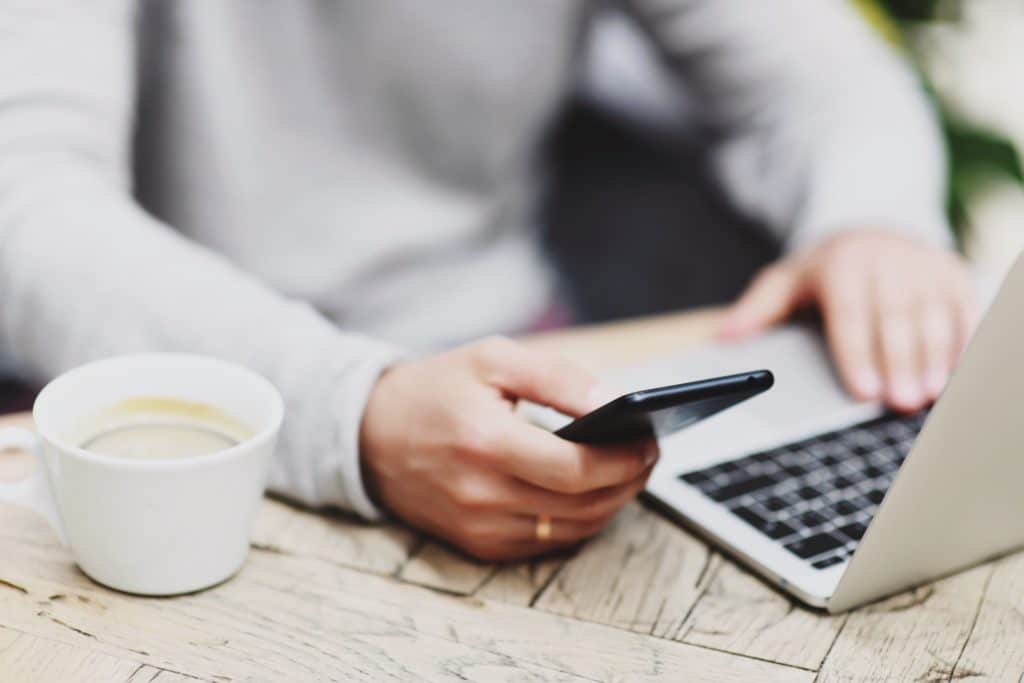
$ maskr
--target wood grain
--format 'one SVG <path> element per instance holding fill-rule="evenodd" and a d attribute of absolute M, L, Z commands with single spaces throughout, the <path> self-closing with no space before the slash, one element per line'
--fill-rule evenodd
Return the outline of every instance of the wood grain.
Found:
<path fill-rule="evenodd" d="M 530 606 L 538 598 L 540 593 L 548 584 L 555 574 L 567 560 L 567 556 L 559 555 L 533 561 L 501 566 L 488 578 L 475 594 L 478 598 L 522 606 Z"/>
<path fill-rule="evenodd" d="M 403 581 L 460 595 L 469 595 L 475 592 L 495 570 L 491 564 L 477 562 L 439 543 L 427 540 L 409 559 L 401 568 L 398 575 Z"/>
<path fill-rule="evenodd" d="M 983 679 L 1017 681 L 1024 679 L 1024 553 L 1018 553 L 999 561 L 994 565 L 969 638 L 953 671 L 953 680 L 979 678 Z"/>
<path fill-rule="evenodd" d="M 177 683 L 196 680 L 305 680 L 810 681 L 818 668 L 820 681 L 881 681 L 976 679 L 1021 681 L 1024 670 L 1024 555 L 1012 556 L 837 618 L 803 609 L 719 555 L 676 525 L 638 504 L 629 505 L 607 530 L 573 554 L 502 567 L 479 564 L 397 526 L 364 524 L 343 515 L 307 510 L 270 499 L 259 512 L 249 561 L 237 577 L 207 592 L 167 599 L 140 598 L 109 591 L 86 579 L 43 521 L 29 512 L 0 504 L 0 678 L 1 682 L 84 680 Z M 715 332 L 719 313 L 707 311 L 572 330 L 528 340 L 529 344 L 575 358 L 598 372 L 701 344 Z M 18 480 L 33 468 L 30 456 L 4 452 L 0 457 L 0 480 Z M 28 415 L 0 418 L 0 425 L 31 425 Z"/>
<path fill-rule="evenodd" d="M 116 658 L 130 658 L 148 665 L 212 679 L 309 680 L 517 680 L 678 681 L 682 677 L 696 681 L 810 681 L 808 672 L 550 615 L 531 610 L 473 599 L 458 599 L 386 578 L 305 558 L 255 551 L 243 571 L 233 580 L 201 594 L 164 599 L 130 597 L 97 587 L 84 587 L 53 600 L 65 586 L 35 577 L 31 567 L 20 562 L 2 577 L 25 590 L 0 592 L 0 615 L 16 630 Z"/>
<path fill-rule="evenodd" d="M 415 534 L 406 528 L 392 524 L 372 525 L 339 513 L 304 509 L 275 499 L 264 500 L 255 524 L 252 539 L 254 545 L 266 550 L 316 558 L 346 566 L 383 574 L 395 573 L 407 559 L 411 550 L 417 542 Z"/>
<path fill-rule="evenodd" d="M 834 617 L 802 607 L 731 562 L 723 562 L 709 583 L 678 637 L 685 642 L 743 655 L 756 657 L 813 670 L 820 667 L 843 622 L 844 617 Z"/>
<path fill-rule="evenodd" d="M 702 590 L 701 583 L 714 559 L 708 547 L 668 521 L 637 503 L 632 503 L 625 508 L 602 533 L 585 545 L 576 556 L 566 562 L 536 603 L 537 608 L 553 613 L 600 623 L 631 631 L 671 638 L 678 632 Z"/>
<path fill-rule="evenodd" d="M 968 571 L 860 609 L 849 615 L 822 667 L 818 680 L 822 682 L 871 680 L 878 681 L 949 680 L 962 650 L 969 637 L 993 566 L 984 565 Z"/>
<path fill-rule="evenodd" d="M 138 662 L 94 651 L 88 644 L 74 645 L 43 638 L 0 627 L 0 679 L 6 683 L 40 683 L 54 681 L 74 681 L 78 683 L 107 683 L 111 681 L 128 681 L 141 666 Z"/>
<path fill-rule="evenodd" d="M 176 672 L 160 669 L 149 666 L 140 666 L 125 683 L 195 683 L 201 679 Z"/>

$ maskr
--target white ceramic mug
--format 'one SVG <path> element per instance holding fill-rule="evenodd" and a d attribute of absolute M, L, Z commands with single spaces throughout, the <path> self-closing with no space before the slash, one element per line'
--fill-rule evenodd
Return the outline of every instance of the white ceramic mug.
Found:
<path fill-rule="evenodd" d="M 44 516 L 71 550 L 80 569 L 97 582 L 122 591 L 148 595 L 169 595 L 199 590 L 221 582 L 239 570 L 247 556 L 251 527 L 264 491 L 267 473 L 284 412 L 282 397 L 270 382 L 245 368 L 219 360 L 187 354 L 152 353 L 120 357 L 95 362 L 70 371 L 53 380 L 39 394 L 32 408 L 37 434 L 18 428 L 0 429 L 0 449 L 21 448 L 36 452 L 38 463 L 32 477 L 16 483 L 0 483 L 0 502 L 20 503 Z M 159 396 L 213 405 L 248 426 L 253 436 L 238 444 L 213 454 L 170 460 L 127 459 L 89 452 L 66 440 L 74 425 L 86 415 L 123 400 L 144 396 Z"/>

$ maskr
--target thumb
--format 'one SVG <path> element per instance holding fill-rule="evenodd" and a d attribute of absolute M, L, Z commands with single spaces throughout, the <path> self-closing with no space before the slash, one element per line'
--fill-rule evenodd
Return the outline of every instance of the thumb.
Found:
<path fill-rule="evenodd" d="M 758 333 L 788 317 L 803 300 L 805 293 L 805 270 L 801 263 L 793 261 L 784 261 L 763 269 L 734 304 L 727 311 L 719 331 L 719 337 L 726 340 L 743 338 Z"/>

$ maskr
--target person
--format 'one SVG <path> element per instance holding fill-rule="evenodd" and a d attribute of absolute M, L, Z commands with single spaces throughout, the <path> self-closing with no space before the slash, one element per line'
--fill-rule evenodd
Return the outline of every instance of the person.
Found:
<path fill-rule="evenodd" d="M 233 359 L 266 374 L 285 395 L 288 415 L 270 477 L 270 489 L 312 506 L 333 505 L 375 520 L 387 512 L 482 559 L 515 559 L 569 545 L 593 534 L 643 486 L 658 454 L 652 443 L 600 448 L 570 444 L 516 417 L 514 403 L 526 398 L 577 416 L 603 401 L 601 384 L 567 359 L 546 355 L 508 338 L 542 318 L 556 294 L 530 219 L 541 181 L 537 170 L 543 137 L 574 76 L 575 45 L 593 8 L 584 2 L 373 2 L 92 2 L 11 0 L 0 11 L 0 312 L 4 346 L 27 375 L 42 379 L 94 358 L 141 350 L 182 350 Z M 703 0 L 633 0 L 626 5 L 696 98 L 715 143 L 715 170 L 740 207 L 764 217 L 784 242 L 787 256 L 761 274 L 727 315 L 722 334 L 730 339 L 758 332 L 807 304 L 819 305 L 841 375 L 853 394 L 912 411 L 938 394 L 975 318 L 964 266 L 953 252 L 942 211 L 943 161 L 936 126 L 908 68 L 840 1 L 756 3 Z"/>

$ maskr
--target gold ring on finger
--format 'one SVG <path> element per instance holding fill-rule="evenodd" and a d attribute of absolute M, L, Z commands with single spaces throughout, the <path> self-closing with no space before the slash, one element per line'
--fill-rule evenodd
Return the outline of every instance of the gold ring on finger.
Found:
<path fill-rule="evenodd" d="M 550 539 L 552 532 L 552 522 L 550 516 L 542 514 L 537 516 L 537 520 L 535 528 L 535 536 L 538 541 L 544 542 Z"/>

